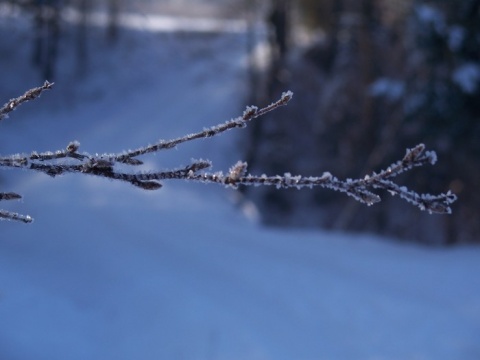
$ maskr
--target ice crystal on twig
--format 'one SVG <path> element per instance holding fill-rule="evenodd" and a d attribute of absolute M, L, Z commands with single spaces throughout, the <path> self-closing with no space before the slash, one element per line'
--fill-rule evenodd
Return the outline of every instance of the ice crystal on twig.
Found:
<path fill-rule="evenodd" d="M 42 86 L 34 88 L 29 90 L 23 95 L 17 98 L 9 100 L 6 104 L 5 103 L 1 109 L 0 107 L 0 121 L 8 117 L 8 114 L 14 110 L 23 103 L 28 101 L 33 100 L 40 96 L 43 91 L 47 90 L 52 89 L 53 83 L 46 81 Z"/>
<path fill-rule="evenodd" d="M 213 166 L 209 160 L 193 160 L 189 165 L 170 170 L 143 172 L 126 172 L 120 169 L 119 164 L 134 166 L 144 164 L 138 157 L 147 154 L 170 149 L 189 141 L 216 136 L 234 128 L 243 128 L 251 121 L 288 103 L 293 97 L 292 91 L 287 91 L 275 102 L 263 108 L 248 106 L 241 116 L 204 130 L 169 140 L 160 140 L 153 144 L 133 150 L 114 154 L 92 155 L 86 152 L 80 153 L 80 142 L 72 141 L 62 150 L 6 156 L 0 156 L 0 167 L 11 168 L 19 168 L 41 172 L 53 177 L 68 173 L 84 174 L 126 182 L 145 190 L 156 190 L 162 187 L 161 181 L 176 179 L 220 184 L 229 187 L 236 188 L 240 185 L 249 186 L 274 186 L 278 188 L 312 188 L 317 186 L 345 193 L 358 201 L 371 206 L 381 200 L 380 196 L 370 190 L 375 189 L 384 189 L 415 205 L 422 210 L 432 213 L 451 213 L 450 205 L 456 200 L 456 196 L 450 192 L 438 195 L 419 194 L 395 183 L 391 179 L 401 173 L 418 166 L 435 163 L 437 159 L 434 151 L 426 151 L 424 145 L 420 144 L 407 151 L 403 159 L 391 165 L 378 173 L 371 174 L 359 179 L 340 180 L 328 172 L 324 172 L 321 176 L 311 176 L 293 175 L 289 173 L 271 176 L 263 175 L 258 176 L 248 173 L 246 162 L 239 161 L 231 167 L 227 174 L 206 171 Z M 53 84 L 46 82 L 43 86 L 29 90 L 21 97 L 11 100 L 0 109 L 0 121 L 23 102 L 37 98 L 43 91 L 51 88 Z M 0 210 L 0 218 L 21 221 L 27 223 L 32 221 L 32 217 Z M 9 200 L 22 198 L 17 193 L 0 193 L 0 200 Z"/>
<path fill-rule="evenodd" d="M 29 223 L 33 221 L 31 217 L 27 215 L 23 215 L 16 213 L 3 210 L 0 210 L 0 220 L 13 220 L 20 221 L 25 223 Z M 16 200 L 21 199 L 21 196 L 16 193 L 11 192 L 7 193 L 0 193 L 0 201 L 5 200 Z"/>

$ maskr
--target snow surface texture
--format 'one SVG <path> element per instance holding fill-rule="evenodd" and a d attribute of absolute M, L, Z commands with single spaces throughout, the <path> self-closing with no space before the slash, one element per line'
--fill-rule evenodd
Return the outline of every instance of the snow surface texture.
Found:
<path fill-rule="evenodd" d="M 479 359 L 480 353 L 480 250 L 474 246 L 447 250 L 419 248 L 372 237 L 321 232 L 283 231 L 262 228 L 233 207 L 228 198 L 234 190 L 198 184 L 168 183 L 158 192 L 148 192 L 108 180 L 68 175 L 54 179 L 45 175 L 19 171 L 2 172 L 2 191 L 15 191 L 24 195 L 24 201 L 5 204 L 11 210 L 31 213 L 37 220 L 31 225 L 0 221 L 0 359 L 26 360 L 104 359 Z M 57 81 L 55 89 L 32 104 L 25 105 L 0 124 L 0 151 L 9 153 L 60 148 L 75 138 L 89 151 L 108 152 L 131 148 L 162 138 L 171 138 L 235 116 L 243 109 L 245 48 L 242 34 L 210 36 L 149 34 L 145 31 L 126 33 L 113 54 L 103 51 L 101 46 L 93 53 L 91 74 L 77 87 Z M 151 159 L 168 167 L 189 163 L 191 157 L 207 157 L 220 169 L 239 160 L 240 132 L 189 144 Z M 10 80 L 15 96 L 31 86 L 31 82 Z M 60 71 L 67 74 L 69 64 L 64 62 Z"/>

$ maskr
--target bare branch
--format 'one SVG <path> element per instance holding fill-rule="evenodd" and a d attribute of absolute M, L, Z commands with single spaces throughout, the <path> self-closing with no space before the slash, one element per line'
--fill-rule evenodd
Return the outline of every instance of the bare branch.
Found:
<path fill-rule="evenodd" d="M 202 131 L 170 140 L 161 140 L 154 144 L 131 151 L 114 154 L 93 155 L 78 152 L 80 145 L 77 141 L 70 142 L 64 150 L 0 157 L 0 167 L 20 168 L 44 173 L 53 177 L 68 173 L 79 173 L 126 182 L 145 190 L 156 190 L 162 187 L 161 180 L 185 180 L 219 184 L 236 189 L 239 185 L 254 186 L 265 185 L 279 188 L 310 188 L 318 186 L 345 193 L 360 202 L 371 205 L 381 201 L 380 196 L 372 192 L 371 189 L 386 189 L 393 195 L 398 195 L 405 200 L 430 213 L 451 213 L 450 205 L 456 200 L 456 196 L 450 192 L 438 195 L 419 194 L 395 183 L 391 179 L 401 173 L 426 164 L 434 164 L 437 160 L 435 152 L 426 150 L 422 143 L 407 151 L 403 159 L 393 164 L 386 169 L 359 179 L 340 180 L 327 172 L 318 177 L 312 176 L 307 177 L 299 175 L 294 176 L 289 173 L 273 176 L 262 175 L 258 176 L 247 173 L 247 164 L 240 161 L 233 165 L 225 176 L 222 172 L 213 173 L 204 171 L 213 165 L 207 160 L 194 160 L 190 165 L 171 170 L 144 172 L 126 172 L 118 170 L 118 165 L 123 164 L 134 166 L 143 164 L 137 157 L 162 150 L 171 149 L 182 143 L 198 139 L 212 137 L 232 129 L 245 127 L 248 122 L 282 106 L 287 104 L 294 95 L 289 91 L 282 94 L 279 100 L 261 109 L 254 106 L 247 107 L 242 116 Z M 22 103 L 37 97 L 45 90 L 51 88 L 52 84 L 46 82 L 43 86 L 29 91 L 19 98 L 12 100 L 3 107 L 0 113 L 3 117 Z M 31 217 L 0 210 L 0 219 L 18 220 L 27 223 L 32 221 Z M 20 195 L 13 193 L 0 193 L 0 200 L 20 199 Z"/>
<path fill-rule="evenodd" d="M 33 221 L 31 217 L 27 215 L 23 215 L 16 213 L 3 210 L 0 210 L 0 220 L 13 220 L 20 221 L 25 223 L 29 223 Z M 16 193 L 11 192 L 7 193 L 0 193 L 0 201 L 5 200 L 16 200 L 21 199 L 21 196 Z"/>
<path fill-rule="evenodd" d="M 5 103 L 1 109 L 0 107 L 0 121 L 7 118 L 9 113 L 16 109 L 19 106 L 25 102 L 35 99 L 40 96 L 43 91 L 51 89 L 54 84 L 46 81 L 42 86 L 34 88 L 29 90 L 23 95 L 17 98 L 9 100 L 6 104 Z"/>
<path fill-rule="evenodd" d="M 326 171 L 321 177 L 304 177 L 300 175 L 293 176 L 289 173 L 279 176 L 254 176 L 250 174 L 246 175 L 246 163 L 239 162 L 231 168 L 229 174 L 217 173 L 194 174 L 187 179 L 192 180 L 222 184 L 236 188 L 240 185 L 253 186 L 261 185 L 274 186 L 278 188 L 295 188 L 299 189 L 318 186 L 345 193 L 358 201 L 370 206 L 381 201 L 380 196 L 366 189 L 371 188 L 388 190 L 391 195 L 398 195 L 403 199 L 430 213 L 445 214 L 451 214 L 450 205 L 457 200 L 457 196 L 449 191 L 445 194 L 434 195 L 426 194 L 419 194 L 395 183 L 388 179 L 417 166 L 421 166 L 428 163 L 433 164 L 437 155 L 433 152 L 425 152 L 424 144 L 420 144 L 412 149 L 407 150 L 405 158 L 377 174 L 356 180 L 348 179 L 344 181 L 338 179 Z"/>
<path fill-rule="evenodd" d="M 244 111 L 243 115 L 234 119 L 202 131 L 167 141 L 161 140 L 155 144 L 125 153 L 114 156 L 114 160 L 125 163 L 137 156 L 172 148 L 182 143 L 197 139 L 212 137 L 220 134 L 228 130 L 236 128 L 245 128 L 248 122 L 267 113 L 287 104 L 292 99 L 293 95 L 292 91 L 288 91 L 282 94 L 279 100 L 259 110 L 256 106 L 250 106 Z"/>
<path fill-rule="evenodd" d="M 20 195 L 16 193 L 11 192 L 9 193 L 0 193 L 0 201 L 2 200 L 6 200 L 21 199 L 21 197 Z"/>
<path fill-rule="evenodd" d="M 26 223 L 30 223 L 34 221 L 33 220 L 29 215 L 22 215 L 17 213 L 5 211 L 6 210 L 0 210 L 0 220 L 13 220 L 22 222 Z"/>

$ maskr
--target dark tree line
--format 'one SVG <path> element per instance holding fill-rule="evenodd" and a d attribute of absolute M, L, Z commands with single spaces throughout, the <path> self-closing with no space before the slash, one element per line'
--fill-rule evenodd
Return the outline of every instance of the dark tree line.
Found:
<path fill-rule="evenodd" d="M 282 70 L 273 65 L 267 89 L 271 96 L 287 86 L 300 95 L 286 111 L 287 115 L 264 123 L 260 134 L 255 134 L 268 142 L 253 142 L 259 167 L 280 171 L 286 165 L 302 173 L 328 168 L 345 177 L 368 172 L 375 168 L 389 163 L 398 149 L 423 141 L 437 149 L 443 165 L 412 180 L 423 191 L 433 193 L 451 188 L 461 196 L 451 217 L 430 218 L 421 216 L 388 201 L 366 210 L 347 199 L 340 199 L 320 191 L 308 194 L 300 192 L 272 192 L 265 188 L 249 192 L 263 210 L 265 221 L 270 224 L 319 226 L 329 228 L 373 231 L 435 244 L 448 244 L 479 240 L 480 197 L 475 189 L 480 180 L 480 120 L 480 1 L 424 0 L 303 0 L 290 3 L 290 27 L 307 26 L 313 37 L 308 46 L 295 44 L 292 34 Z M 287 0 L 272 2 L 274 8 Z M 275 23 L 270 28 L 275 32 Z"/>
<path fill-rule="evenodd" d="M 76 28 L 74 43 L 79 72 L 82 74 L 86 71 L 88 58 L 87 34 L 89 17 L 92 11 L 102 9 L 108 14 L 108 20 L 106 27 L 106 38 L 111 43 L 118 38 L 118 20 L 123 0 L 104 0 L 96 2 L 91 0 L 11 0 L 6 2 L 12 7 L 16 7 L 25 13 L 31 15 L 31 55 L 32 65 L 36 67 L 42 80 L 55 80 L 57 75 L 57 59 L 62 55 L 59 44 L 67 26 Z M 64 24 L 62 13 L 68 8 L 75 12 L 77 20 L 68 24 Z"/>

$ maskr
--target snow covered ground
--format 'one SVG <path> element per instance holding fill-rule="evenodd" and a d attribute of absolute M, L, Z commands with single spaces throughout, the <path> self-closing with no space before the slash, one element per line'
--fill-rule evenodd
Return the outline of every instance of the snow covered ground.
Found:
<path fill-rule="evenodd" d="M 19 360 L 102 359 L 480 359 L 480 248 L 432 249 L 402 244 L 377 237 L 313 231 L 267 229 L 245 216 L 232 202 L 233 191 L 211 185 L 165 182 L 161 191 L 144 192 L 128 185 L 95 178 L 68 175 L 56 179 L 22 171 L 1 172 L 2 191 L 17 191 L 25 197 L 21 202 L 2 202 L 0 207 L 32 215 L 36 221 L 30 225 L 0 221 L 0 359 Z M 0 148 L 1 154 L 62 149 L 74 138 L 81 143 L 80 150 L 96 153 L 119 151 L 202 129 L 242 113 L 245 93 L 245 40 L 242 33 L 210 34 L 152 32 L 147 29 L 123 31 L 120 43 L 108 49 L 99 35 L 100 29 L 92 30 L 89 74 L 80 80 L 75 72 L 74 51 L 64 42 L 65 55 L 55 89 L 17 111 L 0 124 Z M 211 139 L 203 140 L 145 158 L 147 167 L 155 169 L 188 164 L 192 157 L 212 159 L 216 170 L 225 170 L 240 157 L 241 130 Z M 2 32 L 9 26 L 11 36 L 0 41 L 3 101 L 41 82 L 28 65 L 28 45 L 16 46 L 23 33 L 20 19 L 4 19 Z"/>

